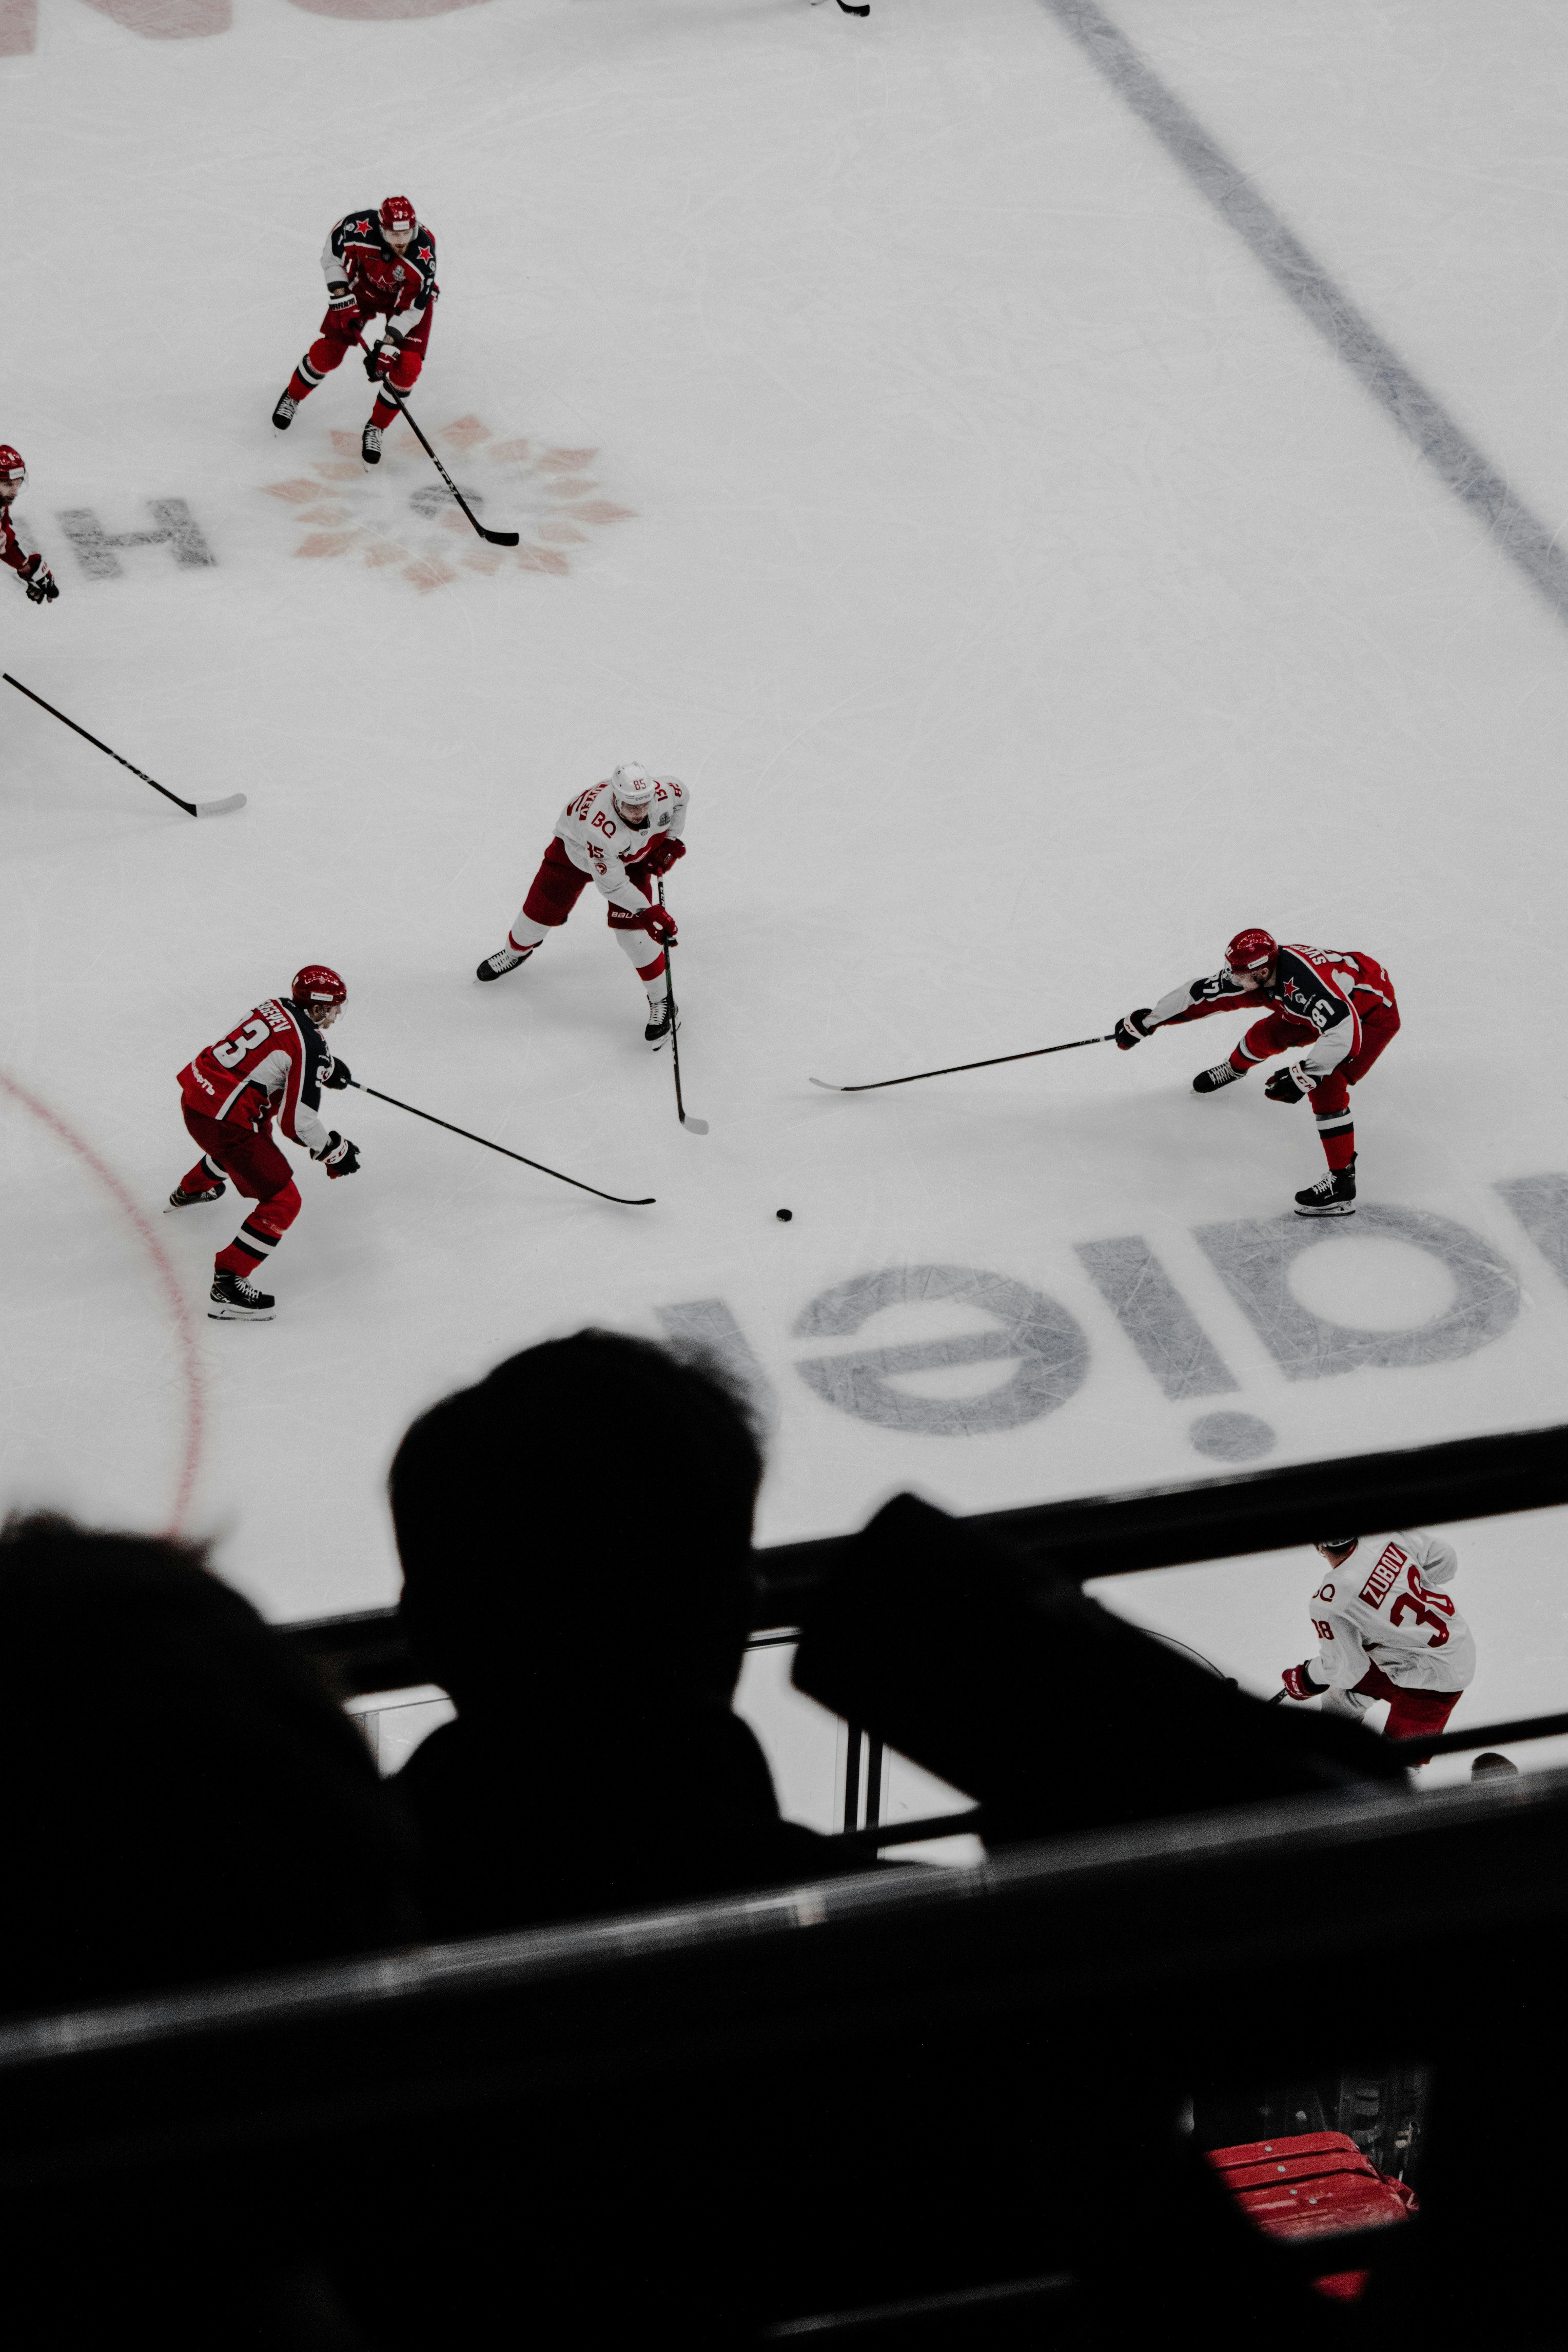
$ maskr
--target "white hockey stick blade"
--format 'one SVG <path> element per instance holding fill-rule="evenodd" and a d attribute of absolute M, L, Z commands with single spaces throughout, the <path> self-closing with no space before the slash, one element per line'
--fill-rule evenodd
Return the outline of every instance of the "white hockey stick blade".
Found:
<path fill-rule="evenodd" d="M 824 1081 L 815 1076 L 811 1076 L 808 1082 L 826 1090 L 836 1091 L 847 1091 L 852 1090 L 835 1082 Z"/>
<path fill-rule="evenodd" d="M 238 793 L 222 799 L 193 803 L 194 812 L 198 818 L 216 816 L 237 811 L 247 805 L 247 795 L 243 793 Z"/>
<path fill-rule="evenodd" d="M 710 1130 L 708 1122 L 690 1114 L 684 1114 L 681 1122 L 683 1130 L 698 1136 L 706 1136 Z"/>

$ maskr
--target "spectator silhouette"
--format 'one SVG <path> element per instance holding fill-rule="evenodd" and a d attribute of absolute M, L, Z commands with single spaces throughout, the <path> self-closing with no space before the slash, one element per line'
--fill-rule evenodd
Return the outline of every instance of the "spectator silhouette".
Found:
<path fill-rule="evenodd" d="M 404 1942 L 417 1931 L 411 1841 L 355 1728 L 246 1601 L 210 1573 L 201 1549 L 128 1534 L 89 1531 L 59 1516 L 13 1517 L 0 1530 L 0 1618 L 10 1681 L 0 1737 L 7 1812 L 5 1927 L 0 1929 L 0 2011 L 45 2010 Z"/>
<path fill-rule="evenodd" d="M 780 1819 L 767 1764 L 751 1730 L 731 1709 L 752 1616 L 751 1533 L 763 1459 L 745 1406 L 710 1365 L 646 1341 L 593 1329 L 525 1350 L 424 1414 L 405 1434 L 391 1470 L 391 1504 L 404 1573 L 402 1613 L 416 1660 L 454 1699 L 458 1716 L 417 1748 L 395 1783 L 426 1841 L 427 1916 L 438 1935 L 484 1932 L 820 1876 L 858 1864 L 830 1840 Z"/>

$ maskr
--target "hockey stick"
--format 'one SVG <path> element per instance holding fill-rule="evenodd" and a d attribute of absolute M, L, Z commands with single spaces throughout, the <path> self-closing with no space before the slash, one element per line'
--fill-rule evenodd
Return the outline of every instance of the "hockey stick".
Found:
<path fill-rule="evenodd" d="M 385 1102 L 528 1166 L 600 1198 L 622 1205 L 654 1205 L 655 1196 L 633 1198 L 610 1194 L 519 1153 L 384 1094 L 351 1077 L 349 1084 L 376 1099 Z"/>
<path fill-rule="evenodd" d="M 669 943 L 666 940 L 664 947 L 667 969 L 667 990 L 668 993 L 672 1057 L 679 1119 L 684 1130 L 700 1136 L 709 1133 L 709 1123 L 687 1113 L 684 1108 L 679 1055 L 677 1007 L 673 993 L 672 966 Z M 662 909 L 665 905 L 663 877 L 661 874 L 658 878 L 658 901 Z"/>
<path fill-rule="evenodd" d="M 204 802 L 188 801 L 163 786 L 74 720 L 68 717 L 8 673 L 0 673 L 5 680 L 128 770 L 138 778 L 195 818 L 229 813 L 246 805 L 247 796 L 241 792 L 218 800 Z"/>
<path fill-rule="evenodd" d="M 849 1092 L 874 1090 L 937 1076 L 1077 1049 L 1098 1043 L 1113 1041 L 1115 1032 L 1049 1046 L 928 1071 L 891 1079 L 844 1087 L 812 1076 L 809 1082 L 827 1090 Z"/>
<path fill-rule="evenodd" d="M 355 339 L 366 354 L 367 373 L 382 394 L 397 407 L 431 459 L 458 505 L 479 536 L 491 544 L 516 547 L 520 542 L 520 534 L 515 531 L 500 531 L 488 529 L 479 521 L 395 388 L 385 378 L 377 378 L 368 363 L 374 356 L 361 335 Z"/>

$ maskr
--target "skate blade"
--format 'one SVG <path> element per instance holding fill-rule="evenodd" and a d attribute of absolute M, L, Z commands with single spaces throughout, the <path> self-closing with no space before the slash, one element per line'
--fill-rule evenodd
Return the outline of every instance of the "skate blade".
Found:
<path fill-rule="evenodd" d="M 1295 1213 L 1299 1216 L 1308 1218 L 1321 1218 L 1354 1215 L 1355 1212 L 1355 1203 L 1334 1203 L 1321 1207 L 1296 1206 Z"/>
<path fill-rule="evenodd" d="M 208 1319 L 234 1321 L 237 1323 L 248 1323 L 275 1319 L 276 1308 L 247 1309 L 225 1306 L 213 1305 L 208 1307 Z"/>

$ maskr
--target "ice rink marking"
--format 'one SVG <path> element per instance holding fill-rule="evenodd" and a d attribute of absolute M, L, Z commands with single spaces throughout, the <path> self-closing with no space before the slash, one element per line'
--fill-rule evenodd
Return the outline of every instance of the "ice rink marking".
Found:
<path fill-rule="evenodd" d="M 103 1185 L 126 1215 L 150 1255 L 172 1314 L 179 1343 L 185 1410 L 184 1449 L 168 1535 L 181 1533 L 193 1498 L 204 1439 L 205 1420 L 201 1362 L 194 1326 L 179 1277 L 158 1236 L 132 1195 L 89 1144 L 57 1113 L 12 1076 L 0 1069 L 0 1089 L 32 1114 L 79 1160 Z"/>
<path fill-rule="evenodd" d="M 1500 474 L 1297 237 L 1276 210 L 1093 0 L 1041 0 L 1044 5 L 1223 219 L 1242 238 L 1276 283 L 1461 502 L 1483 520 L 1492 539 L 1563 621 L 1568 621 L 1568 566 L 1557 536 L 1517 498 Z"/>

